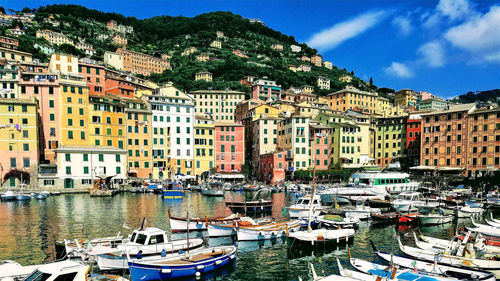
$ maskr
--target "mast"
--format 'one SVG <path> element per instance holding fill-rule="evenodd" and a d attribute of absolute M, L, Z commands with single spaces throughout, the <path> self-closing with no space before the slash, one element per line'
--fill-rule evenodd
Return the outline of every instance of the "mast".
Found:
<path fill-rule="evenodd" d="M 310 232 L 312 231 L 311 226 L 312 215 L 313 209 L 313 204 L 315 193 L 315 170 L 316 166 L 314 156 L 315 155 L 314 148 L 316 133 L 313 133 L 314 139 L 313 137 L 313 142 L 311 148 L 313 150 L 311 154 L 312 156 L 313 169 L 312 188 L 312 193 L 310 202 L 308 220 L 308 224 L 307 231 Z"/>
<path fill-rule="evenodd" d="M 187 248 L 188 258 L 190 254 L 189 253 L 190 244 L 189 239 L 189 226 L 190 222 L 189 215 L 189 205 L 188 203 L 187 216 Z M 207 227 L 208 229 L 208 226 Z"/>

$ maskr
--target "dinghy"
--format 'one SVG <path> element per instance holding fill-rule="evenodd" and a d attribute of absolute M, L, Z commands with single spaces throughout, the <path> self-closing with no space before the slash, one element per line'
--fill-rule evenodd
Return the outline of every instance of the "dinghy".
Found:
<path fill-rule="evenodd" d="M 196 276 L 215 270 L 222 267 L 236 260 L 236 246 L 223 246 L 198 250 L 187 254 L 181 253 L 172 256 L 161 257 L 154 259 L 131 259 L 128 256 L 128 263 L 131 279 L 144 281 L 157 280 L 162 280 L 181 277 Z"/>
<path fill-rule="evenodd" d="M 473 216 L 477 216 L 481 215 L 484 211 L 484 209 L 482 208 L 476 208 L 468 206 L 464 206 L 457 209 L 457 217 L 460 218 L 468 218 Z"/>
<path fill-rule="evenodd" d="M 207 228 L 209 237 L 223 237 L 232 236 L 236 235 L 237 228 L 243 226 L 255 226 L 267 224 L 274 222 L 274 219 L 270 218 L 257 220 L 256 221 L 248 217 L 242 217 L 239 221 L 235 221 L 229 224 L 211 224 L 209 223 Z"/>
<path fill-rule="evenodd" d="M 203 231 L 207 229 L 207 224 L 227 224 L 231 223 L 240 219 L 240 217 L 234 214 L 227 217 L 206 218 L 189 218 L 189 229 L 192 231 Z M 180 232 L 187 231 L 188 225 L 188 218 L 176 217 L 172 216 L 169 208 L 168 212 L 170 223 L 170 227 L 172 232 Z"/>
<path fill-rule="evenodd" d="M 302 220 L 295 220 L 293 221 L 277 222 L 269 224 L 255 226 L 251 226 L 239 227 L 237 230 L 237 241 L 254 241 L 271 239 L 275 239 L 281 237 L 285 237 L 287 231 L 290 233 L 299 230 L 302 224 Z"/>
<path fill-rule="evenodd" d="M 449 223 L 453 220 L 453 216 L 452 215 L 432 214 L 429 214 L 425 215 L 417 215 L 416 218 L 420 225 L 424 226 L 431 225 L 437 225 Z"/>
<path fill-rule="evenodd" d="M 340 216 L 336 215 L 326 215 L 322 216 L 319 216 L 316 220 L 318 223 L 329 226 L 340 226 L 345 228 L 348 227 L 355 227 L 361 221 L 357 218 L 344 218 Z"/>
<path fill-rule="evenodd" d="M 337 257 L 337 262 L 339 270 L 339 272 L 341 276 L 350 278 L 354 280 L 371 281 L 380 281 L 383 279 L 377 276 L 371 275 L 365 273 L 354 271 L 344 268 L 341 264 L 339 259 Z M 396 281 L 399 279 L 394 279 L 393 272 L 390 272 L 387 279 L 390 279 L 394 281 Z M 338 280 L 334 278 L 330 279 L 327 280 Z"/>
<path fill-rule="evenodd" d="M 403 245 L 398 236 L 398 242 L 400 249 L 404 254 L 415 258 L 421 260 L 434 262 L 435 261 L 439 264 L 443 264 L 447 265 L 456 266 L 474 269 L 479 269 L 488 271 L 494 274 L 496 278 L 500 278 L 500 261 L 476 259 L 450 255 L 439 253 L 438 254 L 425 250 L 413 247 Z"/>
<path fill-rule="evenodd" d="M 474 220 L 475 219 L 471 218 L 472 224 L 476 227 L 465 227 L 469 230 L 475 232 L 477 232 L 490 237 L 495 237 L 500 238 L 500 228 L 495 227 L 493 226 L 481 224 L 477 224 Z"/>
<path fill-rule="evenodd" d="M 381 258 L 387 262 L 397 265 L 401 267 L 409 268 L 415 270 L 418 272 L 433 273 L 448 277 L 457 278 L 461 280 L 468 281 L 476 280 L 487 281 L 492 281 L 496 280 L 495 276 L 491 273 L 486 271 L 476 270 L 472 270 L 464 268 L 450 266 L 412 259 L 400 256 L 378 251 L 372 240 L 370 241 L 373 249 L 376 254 Z"/>

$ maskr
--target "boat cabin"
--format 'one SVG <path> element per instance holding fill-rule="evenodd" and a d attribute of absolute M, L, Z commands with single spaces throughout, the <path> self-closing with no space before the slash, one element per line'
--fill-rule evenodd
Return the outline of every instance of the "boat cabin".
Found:
<path fill-rule="evenodd" d="M 168 238 L 164 230 L 157 228 L 152 227 L 148 227 L 141 230 L 137 230 L 133 231 L 130 237 L 130 243 L 133 243 L 143 245 L 147 245 L 162 244 L 168 242 Z"/>
<path fill-rule="evenodd" d="M 311 200 L 311 196 L 306 196 L 298 199 L 296 205 L 310 205 Z M 321 201 L 320 196 L 316 195 L 315 194 L 312 204 L 315 205 L 321 205 Z"/>
<path fill-rule="evenodd" d="M 415 192 L 403 192 L 398 195 L 397 200 L 402 201 L 423 201 L 423 199 L 421 193 Z"/>
<path fill-rule="evenodd" d="M 70 281 L 87 280 L 87 272 L 90 266 L 82 264 L 78 262 L 66 260 L 66 261 L 50 263 L 41 266 L 36 270 L 31 273 L 25 280 L 49 281 L 60 280 Z"/>

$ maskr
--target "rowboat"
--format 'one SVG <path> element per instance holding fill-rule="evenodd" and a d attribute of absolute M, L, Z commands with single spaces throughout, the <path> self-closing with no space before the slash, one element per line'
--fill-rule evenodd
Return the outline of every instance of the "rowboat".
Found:
<path fill-rule="evenodd" d="M 423 272 L 419 272 L 412 269 L 405 269 L 397 268 L 393 266 L 387 266 L 378 264 L 355 258 L 350 258 L 350 264 L 359 271 L 368 274 L 381 278 L 385 278 L 390 277 L 390 279 L 408 280 L 419 281 L 441 281 L 462 280 L 457 278 L 449 277 L 445 277 L 434 274 Z"/>
<path fill-rule="evenodd" d="M 225 246 L 203 249 L 192 252 L 187 255 L 183 253 L 179 253 L 173 256 L 161 257 L 154 259 L 132 259 L 128 258 L 128 263 L 131 279 L 144 281 L 155 280 L 160 280 L 183 277 L 195 276 L 215 270 L 235 261 L 236 257 L 236 246 Z"/>
<path fill-rule="evenodd" d="M 395 223 L 397 222 L 399 217 L 398 213 L 394 212 L 387 212 L 389 213 L 373 214 L 372 213 L 371 217 L 374 223 L 394 224 Z"/>
<path fill-rule="evenodd" d="M 474 269 L 479 269 L 488 271 L 494 274 L 496 278 L 500 278 L 500 261 L 490 260 L 476 259 L 463 257 L 444 254 L 438 254 L 428 251 L 420 249 L 413 247 L 403 245 L 398 236 L 398 241 L 401 252 L 416 259 L 421 260 L 434 262 L 435 261 L 439 264 L 443 264 L 448 265 Z"/>
<path fill-rule="evenodd" d="M 457 209 L 457 217 L 460 218 L 466 218 L 474 216 L 478 216 L 484 212 L 484 209 L 482 208 L 476 208 L 468 206 L 464 206 Z"/>
<path fill-rule="evenodd" d="M 250 214 L 270 212 L 272 211 L 272 201 L 270 200 L 264 200 L 260 199 L 262 200 L 248 201 L 241 202 L 227 201 L 225 202 L 226 206 L 234 213 L 246 214 Z"/>
<path fill-rule="evenodd" d="M 361 221 L 357 218 L 344 218 L 340 216 L 336 215 L 323 215 L 325 216 L 320 216 L 315 220 L 319 223 L 323 225 L 332 226 L 351 227 L 355 227 Z"/>
<path fill-rule="evenodd" d="M 339 259 L 337 257 L 337 262 L 339 270 L 340 275 L 344 277 L 350 278 L 352 280 L 376 281 L 380 281 L 381 279 L 382 278 L 376 276 L 367 274 L 365 273 L 354 271 L 344 268 L 341 264 Z M 337 280 L 336 278 L 332 278 L 330 279 L 321 279 L 324 280 Z M 399 279 L 392 279 L 392 277 L 390 280 L 396 281 Z M 389 276 L 394 277 L 390 273 Z"/>
<path fill-rule="evenodd" d="M 413 214 L 408 214 L 399 216 L 398 219 L 398 224 L 402 225 L 406 225 L 413 224 L 415 220 L 418 215 L 422 215 L 419 213 L 411 213 Z"/>
<path fill-rule="evenodd" d="M 233 214 L 227 217 L 209 218 L 189 218 L 189 231 L 202 231 L 207 230 L 207 223 L 214 224 L 226 224 L 231 223 L 240 219 L 239 216 Z M 188 225 L 188 219 L 186 218 L 176 217 L 172 216 L 169 208 L 168 212 L 170 223 L 170 227 L 172 232 L 180 232 L 187 231 Z"/>
<path fill-rule="evenodd" d="M 453 216 L 451 215 L 432 214 L 429 214 L 425 215 L 417 215 L 416 217 L 421 226 L 430 225 L 436 225 L 445 224 L 450 222 L 453 220 Z"/>
<path fill-rule="evenodd" d="M 314 246 L 317 245 L 326 245 L 344 243 L 348 243 L 354 239 L 355 230 L 351 228 L 341 229 L 327 229 L 319 228 L 321 229 L 309 230 L 301 230 L 288 233 L 287 237 L 292 241 L 291 245 L 299 246 L 302 244 L 309 246 L 310 245 Z"/>
<path fill-rule="evenodd" d="M 467 268 L 456 267 L 439 264 L 430 263 L 428 262 L 415 259 L 412 259 L 396 255 L 378 251 L 373 242 L 370 240 L 373 249 L 376 254 L 381 258 L 386 261 L 402 267 L 413 269 L 417 268 L 417 272 L 433 273 L 438 274 L 444 276 L 458 278 L 465 281 L 470 280 L 493 281 L 496 279 L 494 275 L 486 271 L 466 269 Z"/>
<path fill-rule="evenodd" d="M 489 225 L 479 224 L 475 222 L 473 218 L 471 218 L 472 224 L 476 227 L 466 227 L 467 229 L 471 231 L 480 233 L 487 236 L 500 238 L 500 228 Z"/>
<path fill-rule="evenodd" d="M 301 226 L 302 222 L 301 220 L 295 220 L 291 221 L 278 222 L 264 225 L 253 226 L 239 227 L 237 230 L 237 237 L 238 241 L 255 241 L 260 240 L 275 239 L 279 237 L 285 237 L 287 232 L 293 232 L 299 230 Z"/>
<path fill-rule="evenodd" d="M 327 276 L 317 276 L 316 272 L 315 271 L 314 267 L 310 262 L 310 267 L 312 275 L 312 281 L 359 281 L 358 279 L 350 278 L 351 277 L 346 277 L 334 274 Z M 302 281 L 302 280 L 299 276 L 297 280 Z"/>
<path fill-rule="evenodd" d="M 207 227 L 209 237 L 223 237 L 232 236 L 236 235 L 236 231 L 238 227 L 243 226 L 255 226 L 259 225 L 268 224 L 274 221 L 273 219 L 262 219 L 255 221 L 248 217 L 241 217 L 241 219 L 228 224 L 208 224 L 208 229 Z"/>

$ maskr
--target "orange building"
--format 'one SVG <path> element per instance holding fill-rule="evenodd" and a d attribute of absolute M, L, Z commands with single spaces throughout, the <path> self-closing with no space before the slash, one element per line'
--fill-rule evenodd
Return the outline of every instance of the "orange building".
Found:
<path fill-rule="evenodd" d="M 84 76 L 88 87 L 89 87 L 89 95 L 103 95 L 105 86 L 105 68 L 102 66 L 97 64 L 96 61 L 87 58 L 83 58 L 79 60 L 78 68 L 79 74 Z"/>
<path fill-rule="evenodd" d="M 161 73 L 167 69 L 171 69 L 170 63 L 167 59 L 158 58 L 148 55 L 141 53 L 128 50 L 122 48 L 118 48 L 116 53 L 123 56 L 123 69 L 132 73 L 136 74 L 140 74 L 148 76 L 152 73 Z"/>
<path fill-rule="evenodd" d="M 329 107 L 333 110 L 339 112 L 344 112 L 347 110 L 357 108 L 363 111 L 371 113 L 375 113 L 377 109 L 377 93 L 362 91 L 358 89 L 348 85 L 345 89 L 338 91 L 328 95 L 329 100 Z"/>

